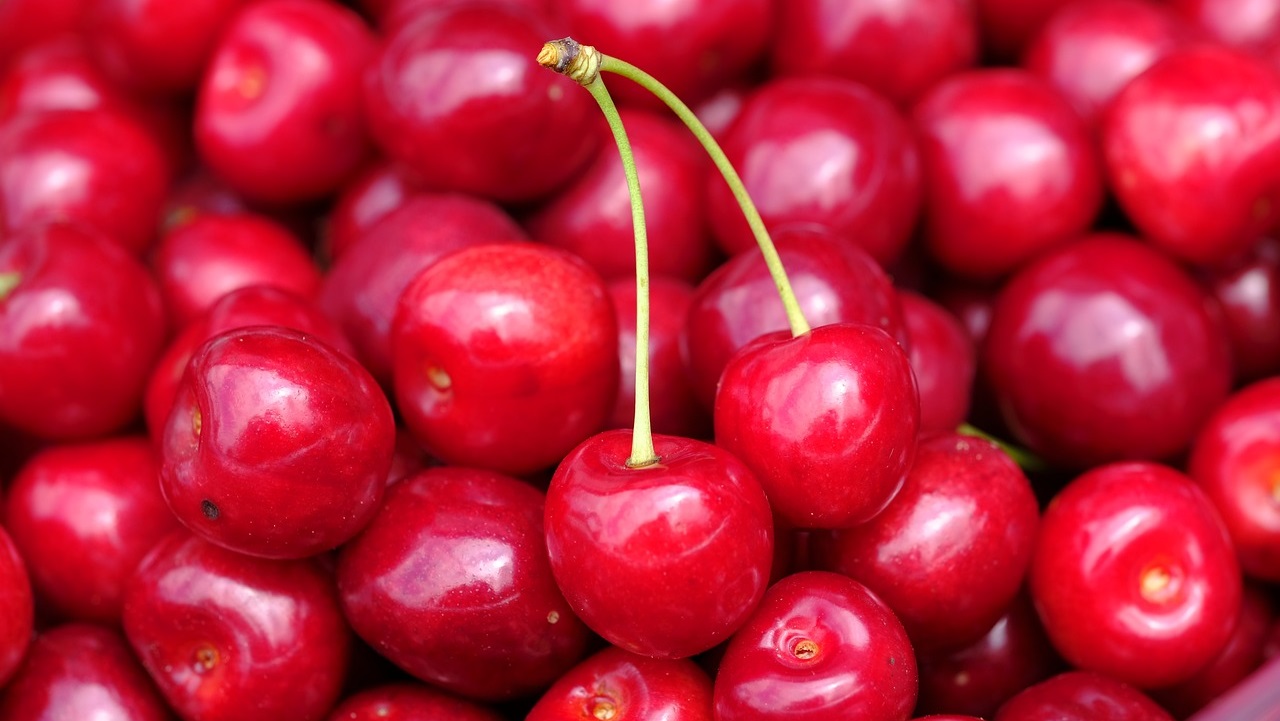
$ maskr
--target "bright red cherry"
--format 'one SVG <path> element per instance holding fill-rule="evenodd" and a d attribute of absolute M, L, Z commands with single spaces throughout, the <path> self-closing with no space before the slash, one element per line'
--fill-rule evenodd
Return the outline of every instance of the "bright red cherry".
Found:
<path fill-rule="evenodd" d="M 461 250 L 434 263 L 416 276 L 402 294 L 392 327 L 394 356 L 393 383 L 397 404 L 407 426 L 433 455 L 451 464 L 483 467 L 519 475 L 553 467 L 568 451 L 603 426 L 615 404 L 619 375 L 617 318 L 604 281 L 580 259 L 565 251 L 540 244 L 486 244 Z"/>
<path fill-rule="evenodd" d="M 93 5 L 87 0 L 10 0 L 0 5 L 0 71 L 26 49 L 45 41 L 74 35 L 83 21 L 85 10 Z"/>
<path fill-rule="evenodd" d="M 370 228 L 417 193 L 417 188 L 397 165 L 385 159 L 377 159 L 353 176 L 338 192 L 324 219 L 321 251 L 329 265 L 334 262 L 367 233 Z"/>
<path fill-rule="evenodd" d="M 712 684 L 706 673 L 693 661 L 686 659 L 656 659 L 637 655 L 615 647 L 607 647 L 566 672 L 537 700 L 524 721 L 645 721 L 649 719 L 668 721 L 712 721 Z"/>
<path fill-rule="evenodd" d="M 1221 308 L 1223 321 L 1230 338 L 1236 382 L 1248 382 L 1280 374 L 1280 238 L 1265 236 L 1257 241 L 1246 255 L 1234 263 L 1202 273 L 1200 279 Z"/>
<path fill-rule="evenodd" d="M 720 447 L 689 439 L 656 434 L 654 441 L 658 462 L 636 468 L 626 465 L 633 437 L 629 430 L 611 430 L 592 436 L 567 455 L 557 468 L 547 492 L 546 532 L 553 573 L 572 609 L 595 631 L 617 647 L 642 655 L 660 658 L 685 658 L 708 650 L 727 639 L 747 619 L 765 591 L 773 558 L 773 521 L 765 494 L 749 468 Z"/>
<path fill-rule="evenodd" d="M 1030 591 L 1049 638 L 1066 661 L 1079 668 L 1100 672 L 1144 689 L 1181 683 L 1213 659 L 1227 642 L 1241 610 L 1242 578 L 1227 531 L 1208 498 L 1188 477 L 1166 466 L 1147 462 L 1130 462 L 1101 465 L 1073 479 L 1050 503 L 1043 517 L 1029 576 Z"/>
<path fill-rule="evenodd" d="M 22 663 L 33 636 L 34 622 L 34 604 L 32 587 L 23 559 L 8 532 L 0 525 L 0 689 L 4 688 Z"/>
<path fill-rule="evenodd" d="M 1102 674 L 1076 670 L 1061 673 L 1024 690 L 1002 705 L 994 717 L 994 721 L 1173 721 L 1173 717 L 1147 695 L 1130 685 Z"/>
<path fill-rule="evenodd" d="M 546 549 L 543 521 L 545 499 L 541 492 L 521 480 L 491 471 L 458 467 L 428 468 L 393 485 L 376 517 L 362 534 L 344 546 L 338 559 L 337 576 L 344 612 L 357 633 L 373 648 L 416 677 L 449 691 L 484 701 L 508 700 L 542 691 L 579 660 L 586 650 L 589 634 L 564 599 L 552 575 Z"/>
<path fill-rule="evenodd" d="M 717 721 L 751 721 L 855 718 L 870 721 L 904 721 L 909 718 L 917 697 L 917 667 L 912 647 L 902 626 L 888 606 L 864 586 L 846 576 L 820 571 L 794 573 L 770 587 L 756 612 L 728 643 L 715 678 L 714 699 Z"/>
<path fill-rule="evenodd" d="M 300 558 L 332 549 L 350 539 L 374 517 L 383 493 L 396 441 L 391 405 L 373 378 L 353 358 L 300 331 L 277 326 L 254 326 L 225 332 L 204 343 L 192 357 L 166 425 L 162 443 L 161 490 L 177 518 L 202 537 L 239 552 L 273 558 Z"/>
<path fill-rule="evenodd" d="M 919 427 L 919 397 L 909 359 L 899 343 L 881 329 L 853 322 L 819 326 L 799 336 L 778 332 L 756 339 L 731 358 L 720 380 L 713 413 L 716 443 L 743 460 L 757 476 L 777 517 L 796 528 L 843 528 L 866 522 L 884 509 L 901 488 L 914 458 Z"/>
<path fill-rule="evenodd" d="M 430 686 L 405 682 L 378 685 L 350 695 L 335 707 L 326 719 L 332 721 L 502 721 L 502 716 L 490 709 L 474 702 L 454 697 Z"/>
<path fill-rule="evenodd" d="M 1169 4 L 1173 10 L 1203 30 L 1212 38 L 1222 43 L 1255 52 L 1265 56 L 1274 54 L 1280 41 L 1280 5 L 1272 0 L 1172 0 Z"/>
<path fill-rule="evenodd" d="M 968 418 L 977 364 L 976 344 L 959 318 L 931 298 L 909 290 L 899 290 L 899 296 L 903 316 L 910 342 L 908 355 L 917 384 L 920 401 L 920 428 L 921 432 L 953 430 Z"/>

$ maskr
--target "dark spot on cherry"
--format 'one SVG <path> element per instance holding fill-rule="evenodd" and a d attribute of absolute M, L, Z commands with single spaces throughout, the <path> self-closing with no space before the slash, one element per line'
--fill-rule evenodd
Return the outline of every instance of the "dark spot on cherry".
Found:
<path fill-rule="evenodd" d="M 217 520 L 220 515 L 220 511 L 217 505 L 205 498 L 201 503 L 201 510 L 204 516 L 210 520 Z"/>

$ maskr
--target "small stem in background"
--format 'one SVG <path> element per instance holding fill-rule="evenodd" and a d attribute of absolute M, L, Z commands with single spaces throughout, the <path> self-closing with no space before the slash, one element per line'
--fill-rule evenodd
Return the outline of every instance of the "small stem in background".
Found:
<path fill-rule="evenodd" d="M 1043 471 L 1048 469 L 1048 464 L 1042 459 L 1026 449 L 1006 442 L 968 423 L 962 423 L 957 430 L 958 433 L 984 439 L 995 444 L 1003 451 L 1021 468 L 1025 471 Z"/>
<path fill-rule="evenodd" d="M 21 282 L 21 274 L 17 272 L 0 273 L 0 300 L 5 300 Z"/>

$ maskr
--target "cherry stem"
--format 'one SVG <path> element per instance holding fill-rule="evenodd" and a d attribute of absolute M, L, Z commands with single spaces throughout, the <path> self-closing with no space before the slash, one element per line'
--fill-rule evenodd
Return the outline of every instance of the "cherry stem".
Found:
<path fill-rule="evenodd" d="M 990 434 L 968 423 L 962 423 L 957 430 L 960 434 L 981 438 L 995 444 L 1021 468 L 1025 471 L 1042 471 L 1048 469 L 1048 464 L 1042 459 L 1026 449 L 1009 443 Z"/>
<path fill-rule="evenodd" d="M 5 300 L 21 282 L 21 274 L 17 272 L 0 272 L 0 300 Z"/>
<path fill-rule="evenodd" d="M 635 371 L 635 412 L 633 426 L 631 454 L 627 461 L 628 467 L 636 468 L 651 465 L 658 461 L 653 439 L 649 398 L 649 369 L 650 284 L 647 233 L 639 179 L 630 142 L 615 104 L 599 73 L 594 72 L 584 81 L 565 70 L 570 61 L 589 62 L 588 54 L 580 53 L 576 42 L 571 49 L 557 44 L 565 41 L 545 44 L 537 59 L 540 64 L 569 76 L 588 90 L 598 103 L 608 123 L 618 149 L 626 179 L 631 205 L 636 261 L 636 348 Z"/>

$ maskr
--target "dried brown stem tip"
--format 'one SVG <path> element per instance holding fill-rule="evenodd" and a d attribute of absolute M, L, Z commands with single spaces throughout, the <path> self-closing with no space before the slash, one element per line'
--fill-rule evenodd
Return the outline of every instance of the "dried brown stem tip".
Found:
<path fill-rule="evenodd" d="M 567 37 L 545 43 L 537 58 L 537 62 L 542 66 L 564 75 L 584 86 L 594 82 L 599 74 L 600 56 L 594 46 L 582 45 L 571 38 Z"/>

